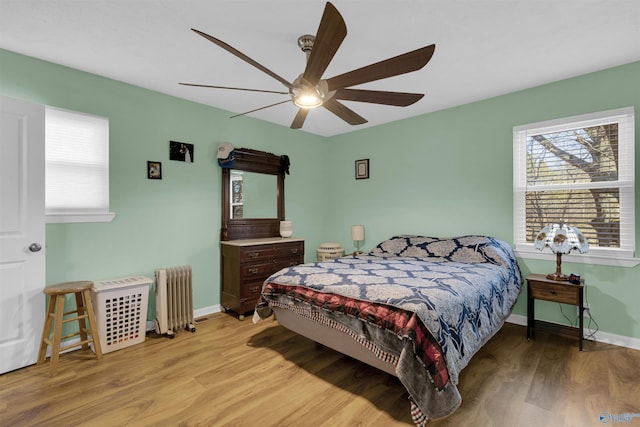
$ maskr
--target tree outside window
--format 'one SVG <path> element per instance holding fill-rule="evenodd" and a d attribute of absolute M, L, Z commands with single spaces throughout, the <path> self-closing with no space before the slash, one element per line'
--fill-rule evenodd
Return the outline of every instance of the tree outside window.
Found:
<path fill-rule="evenodd" d="M 618 110 L 530 125 L 514 127 L 515 211 L 515 227 L 516 247 L 532 244 L 536 235 L 543 226 L 555 223 L 567 223 L 580 229 L 588 240 L 591 249 L 613 256 L 633 256 L 635 243 L 633 127 L 633 108 Z"/>

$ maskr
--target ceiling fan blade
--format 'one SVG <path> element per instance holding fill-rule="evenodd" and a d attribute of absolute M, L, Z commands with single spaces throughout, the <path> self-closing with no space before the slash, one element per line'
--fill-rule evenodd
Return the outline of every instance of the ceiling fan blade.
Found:
<path fill-rule="evenodd" d="M 265 93 L 284 94 L 288 96 L 289 92 L 277 91 L 266 90 L 254 89 L 244 88 L 230 87 L 222 86 L 208 85 L 200 84 L 182 83 L 178 83 L 181 85 L 199 87 L 222 89 L 237 90 L 244 91 L 261 92 Z"/>
<path fill-rule="evenodd" d="M 193 31 L 222 48 L 226 50 L 241 59 L 257 68 L 275 79 L 279 81 L 288 88 L 292 88 L 292 84 L 272 71 L 262 65 L 236 49 L 224 42 L 212 36 L 198 30 L 192 28 L 192 32 Z"/>
<path fill-rule="evenodd" d="M 379 104 L 397 106 L 402 106 L 402 107 L 411 105 L 423 98 L 424 94 L 413 93 L 395 92 L 369 90 L 351 89 L 343 88 L 337 90 L 333 96 L 334 99 L 346 100 Z"/>
<path fill-rule="evenodd" d="M 309 111 L 309 109 L 306 109 L 300 108 L 297 113 L 291 125 L 291 129 L 300 129 L 305 121 Z"/>
<path fill-rule="evenodd" d="M 324 102 L 322 106 L 351 125 L 357 125 L 367 123 L 367 120 L 362 117 L 341 103 L 332 98 Z"/>
<path fill-rule="evenodd" d="M 419 70 L 427 64 L 433 55 L 435 48 L 435 43 L 434 44 L 391 58 L 327 79 L 327 82 L 329 91 L 361 84 L 415 71 Z"/>
<path fill-rule="evenodd" d="M 344 20 L 336 8 L 329 2 L 327 2 L 323 14 L 307 64 L 303 77 L 314 87 L 318 82 L 345 38 L 347 33 L 346 25 Z"/>
<path fill-rule="evenodd" d="M 252 113 L 258 111 L 275 106 L 286 103 L 292 101 L 289 99 L 269 105 L 255 109 L 242 113 L 231 116 L 230 118 L 233 118 Z"/>

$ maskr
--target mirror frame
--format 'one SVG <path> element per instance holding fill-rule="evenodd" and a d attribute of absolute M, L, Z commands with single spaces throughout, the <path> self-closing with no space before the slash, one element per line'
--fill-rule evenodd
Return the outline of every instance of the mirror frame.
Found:
<path fill-rule="evenodd" d="M 266 152 L 244 148 L 238 148 L 234 150 L 235 157 L 232 168 L 222 168 L 222 223 L 220 235 L 220 241 L 258 238 L 279 237 L 279 222 L 285 220 L 284 203 L 284 177 L 285 173 L 281 156 Z M 277 187 L 276 191 L 277 205 L 277 218 L 252 218 L 232 219 L 230 212 L 230 182 L 231 170 L 240 170 L 250 172 L 277 175 Z"/>

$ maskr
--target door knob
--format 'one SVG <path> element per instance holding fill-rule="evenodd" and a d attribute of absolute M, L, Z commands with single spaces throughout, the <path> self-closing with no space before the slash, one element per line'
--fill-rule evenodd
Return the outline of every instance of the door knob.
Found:
<path fill-rule="evenodd" d="M 42 248 L 40 244 L 36 243 L 32 243 L 29 247 L 29 251 L 33 252 L 37 252 L 41 250 Z"/>

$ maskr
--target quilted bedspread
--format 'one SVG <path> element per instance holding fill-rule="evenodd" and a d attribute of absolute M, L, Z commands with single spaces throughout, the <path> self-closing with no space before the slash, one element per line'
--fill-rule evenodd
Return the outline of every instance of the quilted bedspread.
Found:
<path fill-rule="evenodd" d="M 368 254 L 316 263 L 299 265 L 281 270 L 266 280 L 256 312 L 261 319 L 271 315 L 270 305 L 295 307 L 308 313 L 317 312 L 330 321 L 330 325 L 350 332 L 352 336 L 365 345 L 370 343 L 380 357 L 392 360 L 396 367 L 396 374 L 411 396 L 414 421 L 420 426 L 429 418 L 443 418 L 454 412 L 462 401 L 457 388 L 459 374 L 475 353 L 498 331 L 511 311 L 521 290 L 522 278 L 513 251 L 509 245 L 495 238 L 483 236 L 467 236 L 445 239 L 416 236 L 397 236 L 381 243 Z"/>

